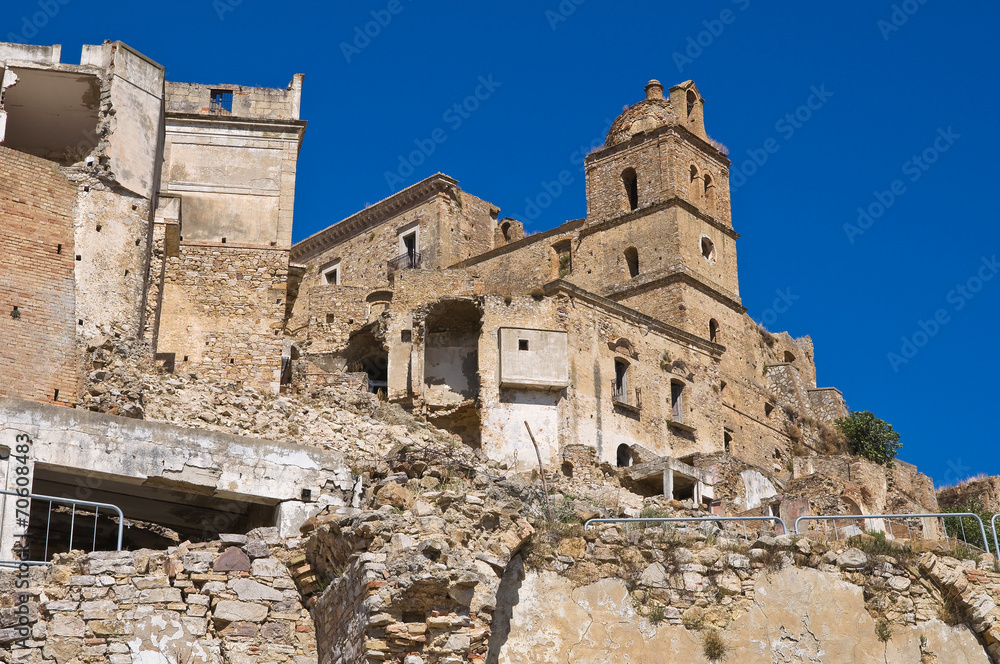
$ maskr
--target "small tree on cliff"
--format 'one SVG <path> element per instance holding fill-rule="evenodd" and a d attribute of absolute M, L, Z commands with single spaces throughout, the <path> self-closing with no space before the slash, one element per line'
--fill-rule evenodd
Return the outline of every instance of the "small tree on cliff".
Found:
<path fill-rule="evenodd" d="M 860 456 L 881 464 L 889 463 L 896 457 L 897 451 L 901 446 L 899 433 L 895 432 L 890 424 L 876 417 L 870 411 L 852 411 L 848 417 L 836 420 L 835 424 L 845 436 L 850 453 Z"/>

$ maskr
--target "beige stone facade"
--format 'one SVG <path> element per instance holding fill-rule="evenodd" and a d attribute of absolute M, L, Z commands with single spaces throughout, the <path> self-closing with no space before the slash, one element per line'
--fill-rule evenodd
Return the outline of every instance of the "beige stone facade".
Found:
<path fill-rule="evenodd" d="M 450 429 L 495 460 L 526 470 L 537 465 L 535 444 L 543 464 L 555 466 L 568 445 L 592 446 L 599 462 L 629 464 L 639 447 L 658 455 L 681 458 L 700 453 L 727 452 L 772 471 L 790 472 L 793 452 L 813 447 L 822 425 L 846 414 L 843 398 L 835 388 L 817 389 L 812 341 L 763 331 L 747 314 L 738 294 L 737 239 L 730 213 L 727 155 L 705 132 L 701 96 L 691 81 L 672 88 L 667 99 L 656 80 L 646 87 L 646 99 L 628 109 L 611 127 L 605 146 L 586 157 L 588 217 L 528 237 L 489 204 L 460 190 L 454 180 L 438 174 L 293 246 L 290 260 L 303 274 L 289 325 L 291 342 L 302 356 L 341 356 L 345 369 L 368 372 L 372 389 Z M 567 353 L 557 370 L 565 381 L 523 379 L 513 383 L 503 378 L 503 335 L 517 337 L 530 358 L 533 334 L 565 334 Z M 531 360 L 538 372 L 553 372 L 552 361 Z"/>

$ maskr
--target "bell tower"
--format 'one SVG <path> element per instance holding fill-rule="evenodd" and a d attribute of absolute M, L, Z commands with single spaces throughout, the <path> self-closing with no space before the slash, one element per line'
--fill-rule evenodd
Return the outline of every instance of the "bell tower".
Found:
<path fill-rule="evenodd" d="M 744 314 L 739 295 L 736 253 L 737 234 L 732 228 L 729 193 L 729 162 L 723 146 L 706 135 L 704 120 L 704 100 L 692 80 L 672 87 L 667 98 L 659 81 L 651 80 L 645 87 L 645 98 L 624 111 L 613 123 L 603 147 L 586 157 L 587 217 L 574 258 L 573 280 L 585 288 L 704 338 L 717 337 L 725 319 L 736 325 L 731 316 Z"/>

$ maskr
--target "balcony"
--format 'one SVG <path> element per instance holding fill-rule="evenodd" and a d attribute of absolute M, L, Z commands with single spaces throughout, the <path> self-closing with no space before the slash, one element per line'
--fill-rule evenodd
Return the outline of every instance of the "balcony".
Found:
<path fill-rule="evenodd" d="M 614 406 L 638 413 L 641 409 L 641 388 L 635 388 L 631 391 L 617 381 L 612 381 L 612 400 Z"/>
<path fill-rule="evenodd" d="M 387 274 L 391 276 L 395 273 L 401 270 L 412 269 L 419 269 L 421 266 L 421 253 L 413 251 L 405 253 L 387 262 Z"/>

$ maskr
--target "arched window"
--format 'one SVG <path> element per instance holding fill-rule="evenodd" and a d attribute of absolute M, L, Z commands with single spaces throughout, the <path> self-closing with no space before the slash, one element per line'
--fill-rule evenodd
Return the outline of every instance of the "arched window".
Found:
<path fill-rule="evenodd" d="M 709 324 L 709 335 L 710 341 L 715 342 L 718 340 L 719 324 L 715 319 L 710 319 Z"/>
<path fill-rule="evenodd" d="M 630 247 L 623 252 L 630 276 L 634 278 L 639 274 L 639 262 L 637 249 L 634 247 Z"/>
<path fill-rule="evenodd" d="M 690 180 L 689 185 L 689 189 L 692 200 L 697 200 L 699 196 L 699 185 L 698 181 L 699 177 L 699 173 L 697 167 L 691 164 L 689 171 Z"/>
<path fill-rule="evenodd" d="M 501 226 L 501 231 L 505 241 L 510 241 L 510 232 L 511 224 L 508 222 L 504 222 Z"/>
<path fill-rule="evenodd" d="M 697 102 L 697 96 L 693 90 L 688 90 L 686 95 L 687 103 L 687 113 L 689 117 L 691 115 Z"/>
<path fill-rule="evenodd" d="M 634 168 L 627 168 L 622 174 L 622 180 L 624 187 L 628 204 L 628 211 L 635 211 L 638 207 L 638 193 L 637 174 Z"/>
<path fill-rule="evenodd" d="M 783 358 L 785 363 L 792 363 L 795 361 L 795 357 L 792 353 L 788 351 L 784 351 L 784 356 Z"/>
<path fill-rule="evenodd" d="M 716 256 L 716 250 L 713 241 L 707 236 L 703 235 L 701 238 L 701 253 L 705 259 L 711 262 L 715 260 Z"/>
<path fill-rule="evenodd" d="M 714 184 L 711 175 L 705 172 L 703 181 L 704 191 L 704 198 L 710 209 L 714 199 Z"/>
<path fill-rule="evenodd" d="M 623 443 L 618 446 L 617 451 L 617 467 L 628 467 L 632 465 L 633 457 L 631 448 L 626 444 Z"/>

